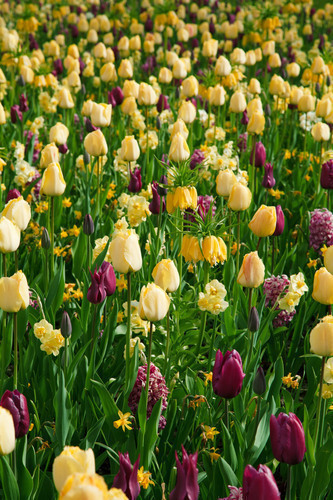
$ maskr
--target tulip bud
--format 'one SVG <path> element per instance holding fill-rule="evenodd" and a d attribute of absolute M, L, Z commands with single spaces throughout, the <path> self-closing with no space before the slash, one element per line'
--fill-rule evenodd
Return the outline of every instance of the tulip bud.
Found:
<path fill-rule="evenodd" d="M 65 338 L 70 338 L 72 333 L 72 326 L 70 318 L 67 312 L 65 311 L 64 311 L 62 316 L 60 329 L 61 331 L 62 336 Z"/>
<path fill-rule="evenodd" d="M 225 169 L 227 170 L 220 170 L 218 175 L 216 179 L 216 191 L 218 195 L 225 197 L 229 197 L 230 194 L 233 186 L 237 183 L 237 179 L 233 172 L 231 170 Z"/>
<path fill-rule="evenodd" d="M 240 393 L 245 375 L 243 371 L 242 360 L 237 350 L 227 351 L 224 356 L 219 349 L 216 354 L 215 362 L 213 370 L 213 377 L 212 382 L 214 393 L 219 396 L 228 399 L 234 398 Z"/>
<path fill-rule="evenodd" d="M 20 244 L 20 237 L 21 235 L 20 230 L 16 223 L 10 220 L 3 216 L 1 216 L 0 221 L 0 252 L 5 253 L 15 252 L 18 248 Z"/>
<path fill-rule="evenodd" d="M 266 152 L 265 147 L 260 140 L 255 143 L 255 150 L 253 147 L 252 149 L 250 157 L 250 162 L 252 166 L 254 161 L 255 168 L 256 167 L 262 167 L 265 165 L 266 159 Z"/>
<path fill-rule="evenodd" d="M 85 149 L 83 157 L 84 164 L 85 166 L 89 165 L 90 161 L 90 155 Z"/>
<path fill-rule="evenodd" d="M 90 214 L 86 214 L 84 218 L 83 225 L 83 230 L 84 234 L 88 235 L 88 236 L 94 233 L 94 223 L 92 218 Z"/>
<path fill-rule="evenodd" d="M 180 280 L 178 271 L 174 263 L 171 259 L 164 259 L 158 263 L 154 268 L 152 272 L 152 276 L 156 285 L 157 285 L 167 292 L 173 292 L 177 290 L 179 286 Z"/>
<path fill-rule="evenodd" d="M 50 196 L 59 196 L 63 194 L 66 187 L 66 183 L 64 179 L 62 171 L 59 163 L 50 163 L 45 170 L 42 178 L 40 192 L 45 195 Z"/>
<path fill-rule="evenodd" d="M 50 239 L 48 231 L 46 228 L 43 228 L 41 239 L 41 244 L 42 248 L 47 250 L 48 249 L 50 248 Z"/>
<path fill-rule="evenodd" d="M 162 111 L 170 109 L 170 106 L 168 102 L 168 96 L 166 96 L 162 94 L 160 94 L 156 107 L 158 112 L 161 113 Z"/>
<path fill-rule="evenodd" d="M 273 175 L 273 165 L 270 163 L 266 163 L 264 167 L 265 169 L 264 178 L 263 176 L 262 186 L 269 189 L 273 188 L 276 182 Z"/>
<path fill-rule="evenodd" d="M 114 269 L 119 272 L 125 274 L 132 271 L 135 272 L 142 268 L 142 259 L 138 236 L 137 234 L 125 231 L 122 231 L 115 234 L 109 246 L 109 251 Z"/>
<path fill-rule="evenodd" d="M 102 132 L 98 129 L 90 133 L 85 137 L 84 142 L 84 147 L 88 154 L 95 157 L 97 156 L 106 155 L 108 151 L 108 147 L 104 136 Z"/>
<path fill-rule="evenodd" d="M 9 190 L 6 200 L 6 204 L 11 200 L 17 198 L 19 198 L 21 195 L 19 190 L 17 189 L 11 189 L 13 190 Z"/>
<path fill-rule="evenodd" d="M 14 421 L 11 412 L 5 408 L 0 407 L 0 455 L 6 455 L 12 452 L 15 448 L 15 432 Z"/>
<path fill-rule="evenodd" d="M 303 427 L 301 422 L 296 415 L 292 413 L 286 414 L 280 413 L 277 418 L 272 414 L 270 418 L 270 437 L 273 454 L 278 461 L 286 463 L 290 465 L 295 465 L 302 462 L 306 450 L 305 443 L 305 436 Z"/>
<path fill-rule="evenodd" d="M 169 309 L 170 302 L 170 298 L 162 288 L 153 283 L 149 283 L 147 286 L 143 286 L 141 290 L 138 311 L 141 318 L 149 321 L 154 322 L 162 320 L 166 315 Z"/>
<path fill-rule="evenodd" d="M 333 305 L 333 275 L 327 271 L 326 267 L 321 267 L 315 274 L 313 284 L 313 289 L 312 298 L 318 302 L 325 305 Z"/>
<path fill-rule="evenodd" d="M 156 215 L 160 213 L 160 196 L 158 191 L 159 187 L 156 181 L 153 181 L 152 188 L 153 197 L 152 200 L 149 205 L 149 209 L 151 213 Z M 163 198 L 162 207 L 162 212 L 166 211 L 165 210 L 165 202 Z"/>
<path fill-rule="evenodd" d="M 141 168 L 135 168 L 134 171 L 130 170 L 130 181 L 128 187 L 128 189 L 131 193 L 135 193 L 139 192 L 142 188 L 141 172 Z"/>
<path fill-rule="evenodd" d="M 167 193 L 167 188 L 164 188 L 160 185 L 164 185 L 167 186 L 168 184 L 168 180 L 166 176 L 164 175 L 162 175 L 159 180 L 158 186 L 157 190 L 159 195 L 161 196 L 165 196 Z"/>
<path fill-rule="evenodd" d="M 251 332 L 255 332 L 259 330 L 260 322 L 259 315 L 256 307 L 252 307 L 249 314 L 248 321 L 248 330 Z"/>
<path fill-rule="evenodd" d="M 123 454 L 119 452 L 119 463 L 120 469 L 114 479 L 112 487 L 121 489 L 127 496 L 129 500 L 136 500 L 140 493 L 140 486 L 137 478 L 140 459 L 140 457 L 137 459 L 133 466 L 132 465 L 128 453 Z"/>
<path fill-rule="evenodd" d="M 2 397 L 0 401 L 0 406 L 7 409 L 11 414 L 13 418 L 15 430 L 15 437 L 18 438 L 22 437 L 28 433 L 29 429 L 29 413 L 26 399 L 24 395 L 17 390 L 12 391 L 6 390 Z"/>
<path fill-rule="evenodd" d="M 269 207 L 262 204 L 261 206 L 254 215 L 252 219 L 249 224 L 249 227 L 254 234 L 260 238 L 273 235 L 276 228 L 276 219 L 277 221 L 276 212 L 276 208 L 273 206 Z"/>
<path fill-rule="evenodd" d="M 273 236 L 280 236 L 283 232 L 285 224 L 285 220 L 284 213 L 281 206 L 279 205 L 275 207 L 276 209 L 276 226 Z"/>
<path fill-rule="evenodd" d="M 266 465 L 258 465 L 257 471 L 252 465 L 247 465 L 245 468 L 243 478 L 243 496 L 245 500 L 280 500 L 280 494 L 272 472 Z"/>
<path fill-rule="evenodd" d="M 246 108 L 246 101 L 244 95 L 241 91 L 237 91 L 231 96 L 229 110 L 230 112 L 239 113 L 243 113 Z"/>
<path fill-rule="evenodd" d="M 260 365 L 253 381 L 253 392 L 258 395 L 262 395 L 265 393 L 266 389 L 266 382 L 264 373 L 263 369 Z"/>
<path fill-rule="evenodd" d="M 250 206 L 252 198 L 252 194 L 249 188 L 241 183 L 237 182 L 232 186 L 230 194 L 228 201 L 228 207 L 235 211 L 241 211 L 246 210 Z"/>

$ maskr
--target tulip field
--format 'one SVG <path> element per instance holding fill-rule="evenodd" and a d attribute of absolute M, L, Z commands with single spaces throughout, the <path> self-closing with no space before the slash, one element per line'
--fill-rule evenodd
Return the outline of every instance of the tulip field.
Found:
<path fill-rule="evenodd" d="M 52 0 L 28 1 L 0 0 L 0 499 L 11 500 L 279 500 L 321 500 L 333 498 L 333 90 L 333 5 L 330 1 L 289 0 L 223 2 L 216 0 Z"/>

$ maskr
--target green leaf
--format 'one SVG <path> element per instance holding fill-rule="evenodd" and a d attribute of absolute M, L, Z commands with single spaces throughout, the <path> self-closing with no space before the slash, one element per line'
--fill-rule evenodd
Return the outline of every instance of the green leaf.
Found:
<path fill-rule="evenodd" d="M 70 411 L 66 388 L 65 385 L 65 380 L 63 371 L 60 371 L 59 376 L 59 385 L 55 399 L 56 425 L 56 434 L 61 450 L 63 449 L 66 444 L 67 437 L 70 423 Z"/>
<path fill-rule="evenodd" d="M 146 429 L 144 439 L 144 461 L 145 469 L 148 470 L 150 466 L 152 456 L 155 444 L 157 440 L 158 436 L 158 429 L 159 423 L 162 407 L 162 397 L 154 406 L 151 414 L 146 424 Z"/>
<path fill-rule="evenodd" d="M 65 267 L 63 261 L 64 260 L 60 260 L 60 265 L 58 270 L 51 281 L 49 287 L 49 291 L 46 300 L 45 305 L 46 309 L 50 309 L 52 307 L 54 313 L 56 313 L 60 306 L 63 302 L 63 296 L 65 285 Z"/>
<path fill-rule="evenodd" d="M 98 420 L 92 428 L 90 428 L 85 438 L 81 441 L 80 448 L 84 449 L 93 448 L 98 438 L 103 425 L 105 421 L 105 417 L 102 417 L 102 418 Z"/>
<path fill-rule="evenodd" d="M 0 465 L 1 479 L 1 483 L 5 497 L 5 499 L 10 500 L 20 500 L 20 494 L 19 490 L 18 485 L 13 472 L 8 463 L 6 458 L 0 455 Z"/>
<path fill-rule="evenodd" d="M 88 240 L 88 236 L 81 230 L 79 235 L 76 239 L 72 247 L 72 254 L 73 266 L 72 268 L 73 274 L 77 279 L 81 281 L 81 276 L 82 270 L 85 266 Z"/>
<path fill-rule="evenodd" d="M 100 398 L 102 405 L 105 417 L 109 425 L 113 423 L 113 422 L 118 416 L 118 412 L 119 410 L 113 398 L 105 386 L 105 385 L 95 380 L 91 380 L 92 385 L 94 386 Z"/>
<path fill-rule="evenodd" d="M 305 435 L 306 449 L 306 457 L 308 462 L 311 466 L 315 466 L 316 462 L 314 451 L 314 445 L 310 432 L 310 423 L 308 411 L 306 405 L 303 406 L 304 412 L 304 421 L 303 423 Z"/>
<path fill-rule="evenodd" d="M 224 481 L 226 488 L 228 485 L 239 486 L 239 482 L 238 479 L 230 465 L 221 457 L 218 460 L 218 465 Z"/>

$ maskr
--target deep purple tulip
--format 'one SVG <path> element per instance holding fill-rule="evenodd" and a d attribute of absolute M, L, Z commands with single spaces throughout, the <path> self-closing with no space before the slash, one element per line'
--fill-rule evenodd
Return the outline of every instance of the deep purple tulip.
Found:
<path fill-rule="evenodd" d="M 39 49 L 39 46 L 36 40 L 32 34 L 29 34 L 29 47 L 30 51 L 37 50 Z"/>
<path fill-rule="evenodd" d="M 114 99 L 116 105 L 121 105 L 124 99 L 124 95 L 122 90 L 121 87 L 117 86 L 111 90 L 111 93 Z"/>
<path fill-rule="evenodd" d="M 102 273 L 100 273 L 96 268 L 93 275 L 90 270 L 91 280 L 91 284 L 88 289 L 87 296 L 88 301 L 94 304 L 98 304 L 104 301 L 106 297 L 106 290 L 104 282 L 106 276 Z"/>
<path fill-rule="evenodd" d="M 0 401 L 0 405 L 10 411 L 12 415 L 14 423 L 15 430 L 15 434 L 16 438 L 22 437 L 28 433 L 30 421 L 28 408 L 26 399 L 24 395 L 17 390 L 12 391 L 6 390 L 2 397 Z"/>
<path fill-rule="evenodd" d="M 8 192 L 6 200 L 6 205 L 10 200 L 18 198 L 22 195 L 18 189 L 13 189 Z"/>
<path fill-rule="evenodd" d="M 22 122 L 23 116 L 19 105 L 13 105 L 10 112 L 11 118 L 12 123 L 15 124 L 19 121 Z"/>
<path fill-rule="evenodd" d="M 66 143 L 65 144 L 59 145 L 58 148 L 60 152 L 60 153 L 65 154 L 67 153 L 68 149 L 68 147 Z"/>
<path fill-rule="evenodd" d="M 54 70 L 55 70 L 57 75 L 62 74 L 63 72 L 63 64 L 61 59 L 56 59 L 53 63 Z"/>
<path fill-rule="evenodd" d="M 265 465 L 260 464 L 256 470 L 253 466 L 249 465 L 245 467 L 243 478 L 243 500 L 280 500 L 280 493 L 271 470 Z"/>
<path fill-rule="evenodd" d="M 293 465 L 300 463 L 303 459 L 306 451 L 304 430 L 301 422 L 297 416 L 293 413 L 286 414 L 281 412 L 277 417 L 271 414 L 270 421 L 270 437 L 273 454 L 278 461 Z"/>
<path fill-rule="evenodd" d="M 108 104 L 111 104 L 113 108 L 117 106 L 117 105 L 114 95 L 113 96 L 112 91 L 108 91 Z"/>
<path fill-rule="evenodd" d="M 248 124 L 249 120 L 247 112 L 247 110 L 244 110 L 241 121 L 241 125 L 242 124 L 246 126 Z"/>
<path fill-rule="evenodd" d="M 77 38 L 79 35 L 79 30 L 77 26 L 76 25 L 72 25 L 71 29 L 71 33 L 73 38 Z"/>
<path fill-rule="evenodd" d="M 167 176 L 163 175 L 162 175 L 159 180 L 159 184 L 157 189 L 158 193 L 160 196 L 164 196 L 167 195 L 167 188 L 162 187 L 162 185 L 168 186 L 168 181 Z"/>
<path fill-rule="evenodd" d="M 158 183 L 155 181 L 153 181 L 152 188 L 153 197 L 152 200 L 149 205 L 149 209 L 151 213 L 157 215 L 160 213 L 161 201 L 161 197 L 158 191 Z M 166 211 L 165 210 L 165 201 L 163 198 L 162 203 L 162 212 Z"/>
<path fill-rule="evenodd" d="M 275 179 L 273 175 L 273 165 L 270 163 L 266 163 L 264 167 L 265 169 L 264 177 L 263 178 L 262 182 L 262 186 L 269 189 L 274 187 L 276 183 Z"/>
<path fill-rule="evenodd" d="M 204 152 L 199 149 L 195 149 L 191 157 L 190 164 L 190 169 L 192 170 L 194 169 L 205 160 Z"/>
<path fill-rule="evenodd" d="M 151 18 L 148 18 L 145 23 L 145 31 L 147 32 L 151 32 L 153 29 L 153 22 Z"/>
<path fill-rule="evenodd" d="M 116 290 L 116 278 L 115 273 L 113 267 L 109 262 L 105 261 L 104 261 L 101 266 L 99 272 L 100 272 L 105 275 L 104 276 L 104 284 L 107 296 L 110 296 L 114 294 Z"/>
<path fill-rule="evenodd" d="M 255 154 L 253 147 L 252 149 L 250 157 L 250 162 L 252 166 L 253 164 L 253 159 L 255 162 L 255 166 L 258 167 L 262 167 L 265 165 L 266 159 L 266 152 L 265 147 L 261 141 L 259 141 L 255 143 Z M 254 159 L 253 157 L 254 153 L 255 155 Z"/>
<path fill-rule="evenodd" d="M 98 130 L 98 129 L 99 128 L 94 126 L 89 118 L 85 118 L 85 126 L 88 133 Z"/>
<path fill-rule="evenodd" d="M 122 490 L 127 496 L 129 500 L 135 500 L 139 496 L 140 492 L 140 486 L 137 479 L 138 468 L 139 466 L 140 456 L 136 461 L 132 467 L 132 465 L 128 453 L 123 454 L 119 452 L 119 462 L 120 468 L 118 474 L 115 476 L 112 487 L 118 488 Z"/>
<path fill-rule="evenodd" d="M 280 236 L 283 232 L 285 224 L 285 220 L 284 213 L 281 206 L 279 205 L 277 206 L 276 207 L 276 226 L 275 231 L 273 234 L 273 236 Z"/>
<path fill-rule="evenodd" d="M 83 230 L 84 234 L 89 235 L 93 234 L 94 232 L 94 223 L 92 218 L 90 214 L 86 214 L 84 218 L 83 225 Z"/>
<path fill-rule="evenodd" d="M 183 465 L 181 464 L 178 458 L 177 452 L 175 453 L 177 470 L 177 479 L 175 487 L 170 494 L 169 499 L 172 500 L 197 500 L 199 496 L 198 473 L 197 464 L 198 452 L 188 455 L 182 444 Z"/>
<path fill-rule="evenodd" d="M 156 106 L 159 113 L 160 113 L 164 110 L 166 110 L 170 109 L 170 106 L 168 102 L 168 96 L 166 96 L 162 94 L 160 94 L 158 101 Z"/>
<path fill-rule="evenodd" d="M 227 351 L 224 356 L 219 349 L 216 354 L 215 362 L 213 370 L 213 378 L 212 383 L 214 392 L 219 396 L 228 399 L 236 397 L 240 392 L 242 388 L 243 379 L 246 375 L 243 371 L 242 360 L 237 350 Z"/>
<path fill-rule="evenodd" d="M 214 216 L 216 212 L 216 205 L 214 201 L 214 197 L 212 196 L 206 195 L 202 196 L 202 195 L 198 197 L 197 204 L 197 212 L 203 221 L 205 220 L 208 213 L 211 212 L 211 217 L 215 217 Z"/>
<path fill-rule="evenodd" d="M 131 193 L 135 193 L 139 192 L 142 188 L 141 169 L 142 168 L 135 168 L 133 173 L 130 169 L 130 183 L 129 181 L 128 189 Z"/>
<path fill-rule="evenodd" d="M 321 177 L 320 179 L 321 187 L 325 189 L 333 189 L 333 160 L 328 161 L 322 165 L 321 172 Z"/>
<path fill-rule="evenodd" d="M 19 103 L 19 108 L 21 112 L 25 112 L 29 110 L 28 102 L 27 97 L 23 94 L 21 94 L 19 99 L 20 105 Z"/>

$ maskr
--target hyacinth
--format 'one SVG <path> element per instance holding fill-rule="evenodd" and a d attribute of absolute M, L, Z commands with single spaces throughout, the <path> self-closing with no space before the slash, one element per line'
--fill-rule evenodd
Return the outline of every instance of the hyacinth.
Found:
<path fill-rule="evenodd" d="M 154 406 L 162 397 L 162 411 L 167 408 L 167 398 L 169 391 L 165 384 L 165 380 L 160 371 L 152 362 L 150 368 L 150 369 L 148 402 L 147 409 L 147 419 L 149 418 L 152 412 Z M 147 371 L 147 365 L 139 367 L 136 381 L 128 400 L 128 404 L 132 412 L 136 413 L 139 404 L 142 388 L 145 387 Z M 159 428 L 162 429 L 166 426 L 166 419 L 161 414 L 159 424 Z"/>
<path fill-rule="evenodd" d="M 310 235 L 309 242 L 311 247 L 318 251 L 325 243 L 329 248 L 333 243 L 333 215 L 328 209 L 324 208 L 322 209 L 315 209 L 311 214 L 311 218 L 309 227 L 309 231 Z"/>
<path fill-rule="evenodd" d="M 290 281 L 286 275 L 280 276 L 272 276 L 266 279 L 263 286 L 264 290 L 264 294 L 266 295 L 265 306 L 270 306 L 272 307 L 276 304 L 277 300 L 281 298 L 283 292 L 287 292 L 287 290 L 290 284 Z M 293 317 L 296 313 L 296 311 L 288 312 L 282 309 L 277 316 L 273 319 L 273 325 L 275 328 L 287 325 L 291 321 Z M 278 304 L 274 309 L 279 310 Z"/>
<path fill-rule="evenodd" d="M 198 165 L 202 163 L 205 159 L 205 156 L 203 152 L 199 149 L 195 149 L 191 157 L 190 164 L 190 168 L 193 169 Z"/>

